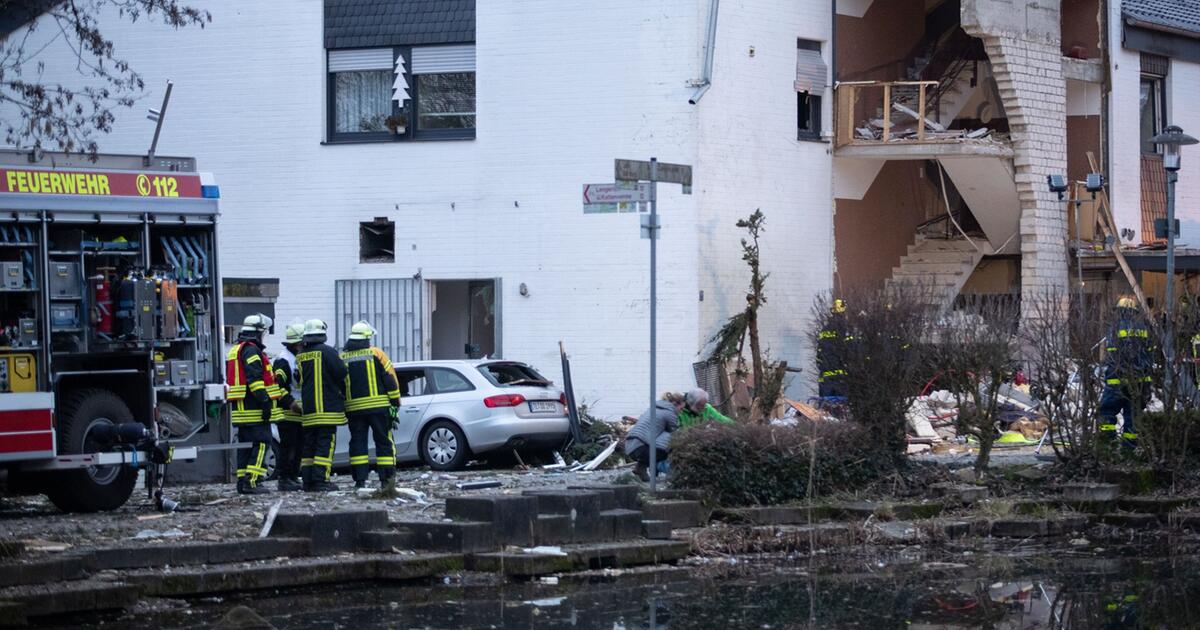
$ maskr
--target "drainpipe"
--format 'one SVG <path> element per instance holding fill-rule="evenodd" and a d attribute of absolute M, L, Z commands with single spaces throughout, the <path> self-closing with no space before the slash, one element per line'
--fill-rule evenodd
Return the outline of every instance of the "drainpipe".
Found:
<path fill-rule="evenodd" d="M 696 105 L 711 86 L 712 69 L 713 63 L 719 0 L 711 0 L 708 21 L 707 38 L 704 67 L 702 78 L 696 86 L 696 90 L 688 102 L 692 105 Z"/>

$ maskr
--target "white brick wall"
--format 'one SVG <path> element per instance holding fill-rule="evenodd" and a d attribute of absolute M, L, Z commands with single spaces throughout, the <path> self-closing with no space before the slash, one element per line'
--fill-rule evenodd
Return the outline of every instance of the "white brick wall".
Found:
<path fill-rule="evenodd" d="M 1110 75 L 1111 83 L 1108 112 L 1109 172 L 1109 193 L 1114 217 L 1119 229 L 1131 229 L 1136 233 L 1133 240 L 1123 242 L 1141 244 L 1140 125 L 1140 112 L 1139 103 L 1140 61 L 1139 52 L 1121 47 L 1123 21 L 1119 2 L 1111 2 L 1109 8 Z"/>
<path fill-rule="evenodd" d="M 700 304 L 699 342 L 706 342 L 728 316 L 744 308 L 749 281 L 748 267 L 741 259 L 740 239 L 745 233 L 734 224 L 760 207 L 766 216 L 765 237 L 760 241 L 763 270 L 771 273 L 766 285 L 767 305 L 759 315 L 764 339 L 774 357 L 806 370 L 802 376 L 792 380 L 790 390 L 799 397 L 814 386 L 807 327 L 814 294 L 830 289 L 832 274 L 832 185 L 830 144 L 797 140 L 796 93 L 794 89 L 797 38 L 826 42 L 824 57 L 829 60 L 830 3 L 764 1 L 722 2 L 718 28 L 719 49 L 715 61 L 713 87 L 699 104 L 701 119 L 700 165 L 698 193 L 701 197 L 699 245 L 703 263 L 699 283 L 706 300 Z M 823 124 L 829 130 L 832 90 L 825 91 Z"/>
<path fill-rule="evenodd" d="M 279 321 L 332 316 L 335 279 L 409 277 L 420 270 L 425 279 L 503 278 L 503 354 L 532 363 L 557 379 L 559 339 L 571 350 L 577 393 L 605 415 L 639 413 L 648 397 L 648 242 L 639 239 L 636 216 L 581 214 L 581 184 L 612 180 L 612 158 L 650 158 L 696 164 L 696 195 L 684 196 L 676 185 L 660 188 L 664 233 L 659 249 L 659 390 L 689 388 L 698 348 L 746 285 L 733 220 L 761 206 L 769 217 L 764 259 L 772 274 L 764 323 L 775 355 L 799 361 L 799 318 L 808 311 L 808 295 L 829 285 L 829 160 L 824 145 L 796 143 L 793 80 L 796 36 L 827 40 L 828 2 L 759 0 L 723 3 L 717 78 L 699 107 L 689 105 L 687 81 L 700 77 L 708 0 L 614 0 L 603 7 L 552 0 L 491 1 L 477 3 L 478 133 L 475 141 L 323 146 L 325 83 L 321 1 L 301 0 L 281 10 L 273 3 L 209 0 L 213 24 L 176 31 L 143 21 L 133 25 L 105 15 L 106 33 L 142 75 L 151 91 L 135 110 L 121 113 L 114 132 L 101 142 L 104 152 L 145 152 L 153 129 L 142 110 L 156 105 L 168 77 L 176 82 L 159 153 L 194 155 L 221 185 L 224 216 L 221 236 L 223 276 L 280 277 Z M 397 261 L 388 265 L 359 265 L 357 223 L 378 216 L 397 221 Z M 41 54 L 52 80 L 76 81 L 69 49 L 55 44 Z M 746 45 L 757 45 L 758 57 L 746 61 Z M 516 293 L 521 282 L 529 286 L 529 298 Z"/>
<path fill-rule="evenodd" d="M 1167 85 L 1168 122 L 1180 126 L 1191 136 L 1200 138 L 1200 64 L 1176 60 L 1172 60 Z M 1200 248 L 1200 145 L 1183 147 L 1181 155 L 1182 164 L 1176 189 L 1176 215 L 1181 223 L 1181 241 L 1191 248 Z"/>

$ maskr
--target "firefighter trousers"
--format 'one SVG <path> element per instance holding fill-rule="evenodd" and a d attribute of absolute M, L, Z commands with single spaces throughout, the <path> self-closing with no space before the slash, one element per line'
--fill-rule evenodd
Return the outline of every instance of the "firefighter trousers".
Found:
<path fill-rule="evenodd" d="M 1121 415 L 1124 421 L 1120 436 L 1127 440 L 1137 440 L 1134 418 L 1143 411 L 1150 397 L 1150 389 L 1148 385 L 1142 384 L 1125 385 L 1107 384 L 1103 389 L 1098 409 L 1100 432 L 1103 436 L 1117 437 L 1117 416 Z"/>
<path fill-rule="evenodd" d="M 276 422 L 279 438 L 279 456 L 277 462 L 277 468 L 280 479 L 297 480 L 300 474 L 301 462 L 301 455 L 303 448 L 303 428 L 301 423 L 297 421 L 285 421 Z"/>
<path fill-rule="evenodd" d="M 246 479 L 251 487 L 256 486 L 258 481 L 267 475 L 267 470 L 265 466 L 272 439 L 271 428 L 268 422 L 263 421 L 251 423 L 235 425 L 238 432 L 237 438 L 239 442 L 251 442 L 251 447 L 237 450 L 237 478 L 241 480 Z"/>
<path fill-rule="evenodd" d="M 331 473 L 332 463 L 336 439 L 337 425 L 316 425 L 303 427 L 303 445 L 301 471 L 302 479 L 305 484 L 311 484 L 329 481 Z"/>
<path fill-rule="evenodd" d="M 347 413 L 350 434 L 349 453 L 353 477 L 356 482 L 365 482 L 369 475 L 368 437 L 373 437 L 375 449 L 377 473 L 381 483 L 385 484 L 394 476 L 395 466 L 395 447 L 391 429 L 391 416 L 386 409 Z"/>

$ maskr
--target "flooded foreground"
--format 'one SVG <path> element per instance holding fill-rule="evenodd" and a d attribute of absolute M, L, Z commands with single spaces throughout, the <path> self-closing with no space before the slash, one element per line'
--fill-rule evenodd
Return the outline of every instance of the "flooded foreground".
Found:
<path fill-rule="evenodd" d="M 787 628 L 791 627 L 938 628 L 1187 628 L 1200 627 L 1200 553 L 1191 543 L 1166 549 L 1074 550 L 1066 541 L 1057 546 L 1029 550 L 937 552 L 912 551 L 850 554 L 816 558 L 780 556 L 699 561 L 683 566 L 640 571 L 600 571 L 560 578 L 558 585 L 539 582 L 498 584 L 489 576 L 458 575 L 432 584 L 396 586 L 359 583 L 318 590 L 260 593 L 190 601 L 156 600 L 129 614 L 104 618 L 57 620 L 64 627 L 195 627 L 219 624 L 225 627 L 252 627 L 255 613 L 277 628 L 513 628 L 575 627 L 586 628 Z"/>

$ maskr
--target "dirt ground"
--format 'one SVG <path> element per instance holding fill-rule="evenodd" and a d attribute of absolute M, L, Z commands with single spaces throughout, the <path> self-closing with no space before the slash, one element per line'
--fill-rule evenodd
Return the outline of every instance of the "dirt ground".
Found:
<path fill-rule="evenodd" d="M 170 514 L 157 511 L 140 486 L 122 510 L 92 514 L 63 514 L 41 496 L 0 498 L 0 541 L 24 541 L 29 552 L 53 552 L 124 544 L 190 541 L 216 541 L 257 536 L 267 513 L 276 502 L 282 501 L 280 511 L 309 512 L 348 509 L 387 509 L 391 520 L 434 520 L 442 518 L 442 508 L 446 497 L 488 493 L 519 493 L 525 489 L 611 482 L 627 472 L 627 468 L 581 472 L 493 470 L 471 470 L 453 473 L 440 473 L 419 469 L 401 469 L 397 476 L 398 497 L 382 498 L 373 474 L 368 491 L 356 491 L 348 474 L 333 478 L 342 490 L 328 493 L 278 492 L 256 496 L 238 495 L 232 484 L 181 485 L 167 488 L 166 495 L 180 503 L 180 509 Z M 460 490 L 455 485 L 475 481 L 500 481 L 501 487 L 476 490 Z M 424 496 L 406 493 L 406 488 Z M 275 488 L 274 482 L 267 482 L 268 487 Z"/>

